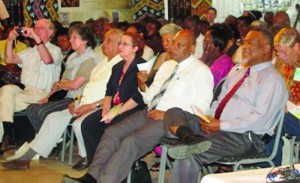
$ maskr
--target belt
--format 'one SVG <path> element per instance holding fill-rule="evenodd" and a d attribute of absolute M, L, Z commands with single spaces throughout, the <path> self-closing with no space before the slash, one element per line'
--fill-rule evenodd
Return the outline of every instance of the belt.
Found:
<path fill-rule="evenodd" d="M 266 133 L 267 134 L 259 135 L 260 140 L 264 142 L 266 145 L 269 141 L 270 143 L 270 139 L 271 140 L 273 136 L 271 136 Z"/>

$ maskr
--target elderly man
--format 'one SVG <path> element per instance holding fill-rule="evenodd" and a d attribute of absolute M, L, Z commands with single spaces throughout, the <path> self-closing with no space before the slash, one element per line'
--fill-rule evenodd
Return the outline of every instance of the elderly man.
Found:
<path fill-rule="evenodd" d="M 111 74 L 111 68 L 123 59 L 118 54 L 117 46 L 123 32 L 117 29 L 111 29 L 104 35 L 103 51 L 106 56 L 93 70 L 91 74 L 90 79 L 83 91 L 80 107 L 73 109 L 73 103 L 69 105 L 69 108 L 61 111 L 54 112 L 48 115 L 35 139 L 29 144 L 29 149 L 23 154 L 18 155 L 19 157 L 15 160 L 2 163 L 3 166 L 9 169 L 25 169 L 29 168 L 29 163 L 33 156 L 37 153 L 44 157 L 48 157 L 52 149 L 61 137 L 64 131 L 73 117 L 78 117 L 73 123 L 75 133 L 77 137 L 79 148 L 79 153 L 81 157 L 86 157 L 86 153 L 83 140 L 80 129 L 81 123 L 91 112 L 99 109 L 102 105 L 102 98 L 104 97 L 107 83 Z"/>
<path fill-rule="evenodd" d="M 22 86 L 10 85 L 3 86 L 0 90 L 0 120 L 3 124 L 4 132 L 1 149 L 2 151 L 10 148 L 13 142 L 12 135 L 13 137 L 13 129 L 12 125 L 14 112 L 25 109 L 30 103 L 36 103 L 50 92 L 52 84 L 59 80 L 60 71 L 61 71 L 62 54 L 60 48 L 50 43 L 50 39 L 54 32 L 54 27 L 52 23 L 46 19 L 42 19 L 37 21 L 34 28 L 23 27 L 18 32 L 16 28 L 10 32 L 7 39 L 6 52 L 6 62 L 8 63 L 19 64 L 20 68 L 22 66 L 21 79 Z M 32 38 L 37 44 L 32 48 L 28 48 L 19 53 L 14 54 L 13 49 L 13 42 L 19 34 L 21 34 L 26 37 Z"/>
<path fill-rule="evenodd" d="M 63 179 L 63 182 L 116 183 L 120 182 L 127 176 L 134 161 L 153 149 L 160 141 L 165 134 L 163 123 L 169 119 L 165 119 L 165 111 L 174 107 L 179 107 L 192 113 L 194 108 L 198 110 L 206 111 L 212 98 L 212 92 L 213 84 L 212 75 L 207 66 L 200 62 L 192 54 L 195 47 L 195 36 L 190 30 L 182 30 L 176 34 L 173 40 L 172 55 L 173 60 L 165 62 L 160 68 L 157 73 L 153 83 L 148 89 L 146 85 L 147 75 L 144 71 L 138 72 L 138 84 L 145 103 L 148 103 L 148 108 L 144 110 L 135 113 L 129 116 L 117 124 L 110 127 L 106 130 L 98 146 L 92 163 L 89 168 L 88 172 L 83 177 L 77 178 L 72 178 L 66 175 Z M 204 150 L 208 148 L 208 144 L 202 149 Z"/>
<path fill-rule="evenodd" d="M 199 171 L 201 170 L 203 165 L 215 162 L 226 156 L 240 156 L 249 154 L 263 152 L 265 144 L 270 138 L 274 134 L 274 130 L 279 120 L 280 114 L 284 109 L 288 96 L 286 88 L 283 79 L 274 68 L 271 62 L 273 46 L 273 37 L 271 32 L 266 29 L 256 29 L 250 31 L 245 38 L 243 45 L 243 58 L 248 61 L 249 67 L 236 71 L 229 75 L 222 87 L 222 91 L 217 101 L 213 103 L 208 113 L 214 117 L 209 118 L 209 124 L 205 120 L 181 110 L 175 109 L 168 110 L 165 116 L 173 116 L 173 127 L 172 131 L 181 139 L 177 144 L 169 148 L 169 155 L 175 159 L 174 168 L 172 172 L 170 182 L 175 183 L 196 183 L 198 178 Z M 186 122 L 188 117 L 198 118 L 196 121 L 201 130 L 200 136 L 193 135 L 194 133 Z M 201 148 L 198 153 L 196 145 L 204 140 L 209 140 L 212 144 L 209 150 L 201 153 Z M 192 126 L 194 130 L 195 124 Z"/>

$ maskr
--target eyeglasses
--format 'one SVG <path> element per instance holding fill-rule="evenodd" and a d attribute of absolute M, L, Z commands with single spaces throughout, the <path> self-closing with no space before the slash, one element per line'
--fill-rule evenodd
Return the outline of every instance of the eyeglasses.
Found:
<path fill-rule="evenodd" d="M 124 42 L 120 42 L 119 41 L 118 46 L 122 45 L 123 46 L 136 46 L 136 45 Z"/>

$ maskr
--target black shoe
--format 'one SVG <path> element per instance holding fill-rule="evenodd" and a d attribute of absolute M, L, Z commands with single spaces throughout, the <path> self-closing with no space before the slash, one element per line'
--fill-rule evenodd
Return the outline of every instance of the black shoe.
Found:
<path fill-rule="evenodd" d="M 168 155 L 173 158 L 176 159 L 184 159 L 189 157 L 195 154 L 199 154 L 203 152 L 208 150 L 210 148 L 212 143 L 209 141 L 208 141 L 201 137 L 197 136 L 189 136 L 184 138 L 177 143 L 176 143 L 168 148 Z"/>
<path fill-rule="evenodd" d="M 97 182 L 94 177 L 93 177 L 89 174 L 85 174 L 84 176 L 77 178 L 69 177 L 68 175 L 64 175 L 62 180 L 61 183 L 97 183 Z"/>
<path fill-rule="evenodd" d="M 82 158 L 82 156 L 79 161 L 74 165 L 73 164 L 72 169 L 80 171 L 85 169 L 88 168 L 88 163 L 86 158 Z"/>

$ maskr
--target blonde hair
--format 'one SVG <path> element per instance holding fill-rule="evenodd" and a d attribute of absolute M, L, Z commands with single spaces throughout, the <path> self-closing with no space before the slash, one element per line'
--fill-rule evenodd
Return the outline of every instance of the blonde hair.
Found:
<path fill-rule="evenodd" d="M 299 33 L 296 29 L 291 27 L 287 27 L 280 30 L 276 35 L 274 40 L 275 44 L 286 45 L 290 47 L 293 47 L 296 43 L 300 43 L 300 37 Z"/>

